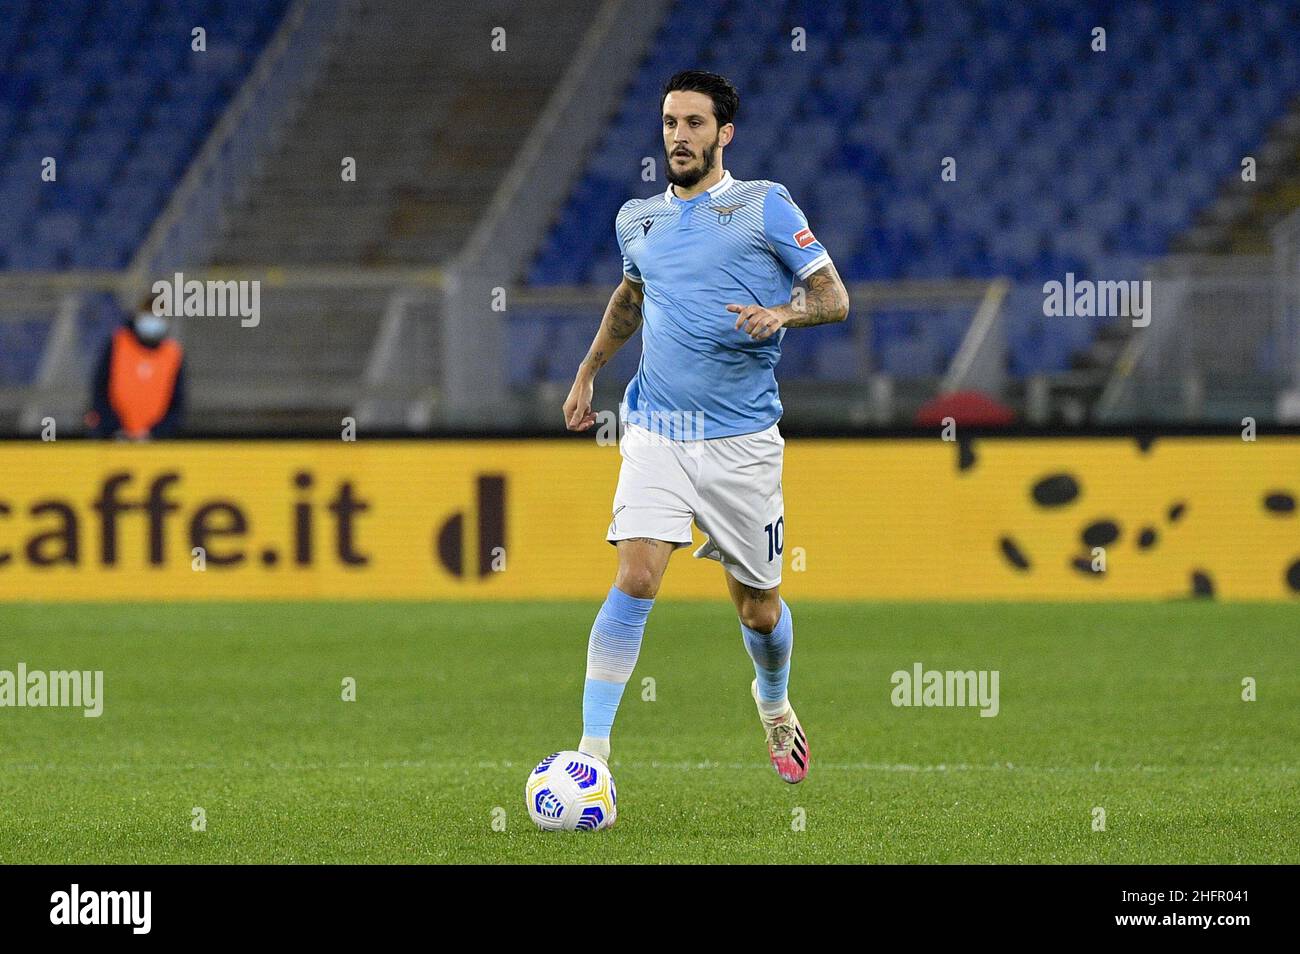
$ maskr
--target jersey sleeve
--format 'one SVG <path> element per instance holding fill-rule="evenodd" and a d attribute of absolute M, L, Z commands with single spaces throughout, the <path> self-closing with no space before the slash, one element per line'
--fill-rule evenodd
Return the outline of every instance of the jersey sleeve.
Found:
<path fill-rule="evenodd" d="M 774 184 L 769 188 L 764 201 L 764 232 L 767 243 L 777 257 L 801 280 L 831 262 L 830 256 L 813 234 L 802 210 L 795 204 L 784 185 Z"/>
<path fill-rule="evenodd" d="M 623 229 L 625 218 L 625 213 L 631 203 L 623 205 L 616 218 L 616 238 L 622 260 L 622 267 L 624 275 L 632 281 L 639 284 L 643 284 L 643 278 L 638 268 L 628 255 L 624 244 Z"/>

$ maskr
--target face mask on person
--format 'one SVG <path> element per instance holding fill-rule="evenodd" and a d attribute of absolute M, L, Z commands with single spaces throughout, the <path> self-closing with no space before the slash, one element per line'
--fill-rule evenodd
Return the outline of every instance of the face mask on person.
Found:
<path fill-rule="evenodd" d="M 150 312 L 139 312 L 134 319 L 134 329 L 138 337 L 147 344 L 157 344 L 166 336 L 168 329 L 168 320 L 164 317 L 155 315 Z"/>

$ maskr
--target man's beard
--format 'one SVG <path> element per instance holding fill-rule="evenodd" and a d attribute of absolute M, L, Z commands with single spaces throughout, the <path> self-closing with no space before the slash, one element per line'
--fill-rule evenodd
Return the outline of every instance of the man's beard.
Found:
<path fill-rule="evenodd" d="M 691 188 L 701 181 L 713 169 L 719 144 L 719 137 L 715 137 L 714 143 L 703 151 L 702 160 L 700 166 L 692 166 L 680 172 L 674 170 L 671 151 L 666 153 L 666 177 L 671 184 L 685 188 Z"/>

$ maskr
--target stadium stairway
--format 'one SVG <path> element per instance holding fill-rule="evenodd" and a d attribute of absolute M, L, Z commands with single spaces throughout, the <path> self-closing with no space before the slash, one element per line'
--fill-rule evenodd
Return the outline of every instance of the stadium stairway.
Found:
<path fill-rule="evenodd" d="M 537 0 L 525 6 L 498 0 L 458 9 L 456 17 L 433 16 L 422 0 L 360 0 L 336 42 L 327 66 L 274 154 L 265 157 L 247 195 L 224 223 L 211 264 L 251 274 L 261 266 L 364 268 L 439 265 L 456 254 L 483 213 L 599 5 L 593 0 Z M 205 426 L 239 430 L 266 419 L 258 405 L 283 407 L 282 426 L 333 427 L 357 398 L 368 359 L 383 323 L 388 291 L 318 294 L 264 287 L 262 327 L 233 335 L 218 323 L 190 322 L 184 330 L 199 394 L 226 396 L 201 411 Z M 493 27 L 504 27 L 506 52 L 492 52 Z M 342 179 L 343 157 L 355 159 L 355 182 Z M 312 347 L 303 347 L 303 328 L 311 328 Z"/>
<path fill-rule="evenodd" d="M 300 264 L 379 265 L 438 263 L 455 253 L 486 205 L 500 177 L 540 111 L 554 81 L 581 38 L 596 3 L 535 0 L 524 9 L 499 1 L 459 9 L 457 17 L 433 17 L 422 0 L 362 0 L 320 81 L 276 155 L 268 157 L 247 199 L 231 216 L 212 261 L 222 265 Z M 487 56 L 494 26 L 505 28 L 506 51 Z M 356 159 L 356 182 L 342 181 L 343 157 Z"/>

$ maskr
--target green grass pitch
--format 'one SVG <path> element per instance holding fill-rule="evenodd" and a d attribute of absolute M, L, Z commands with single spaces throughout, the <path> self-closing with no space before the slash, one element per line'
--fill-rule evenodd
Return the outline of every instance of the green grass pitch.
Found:
<path fill-rule="evenodd" d="M 616 726 L 612 768 L 621 794 L 618 826 L 594 835 L 540 833 L 528 820 L 521 791 L 529 768 L 552 750 L 577 746 L 587 636 L 595 603 L 441 604 L 353 603 L 0 606 L 0 669 L 104 669 L 106 709 L 98 720 L 68 709 L 0 709 L 0 863 L 404 862 L 1300 862 L 1300 636 L 1296 606 L 1197 603 L 1077 605 L 793 603 L 796 636 L 791 694 L 810 737 L 815 762 L 805 784 L 787 787 L 769 767 L 748 686 L 753 673 L 729 605 L 659 600 Z M 896 708 L 890 703 L 890 674 L 919 662 L 931 669 L 999 669 L 1000 715 L 981 719 L 976 709 Z M 357 701 L 341 701 L 341 681 L 357 679 Z M 1257 679 L 1258 700 L 1243 702 L 1241 682 Z M 206 832 L 190 827 L 195 806 L 206 813 Z M 642 678 L 654 678 L 655 701 L 643 701 Z M 1105 831 L 1092 830 L 1096 807 L 1105 808 Z M 497 807 L 505 809 L 505 831 L 492 828 Z"/>

